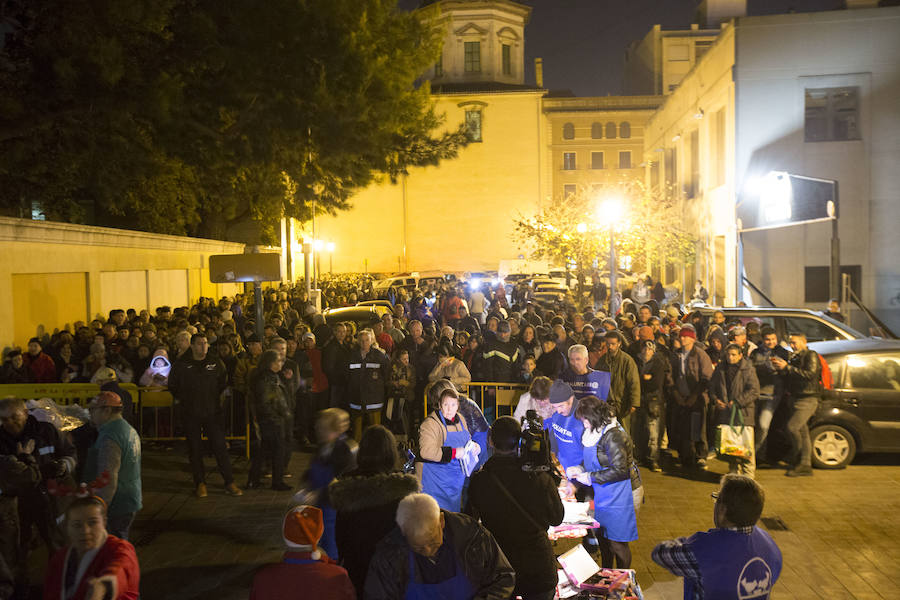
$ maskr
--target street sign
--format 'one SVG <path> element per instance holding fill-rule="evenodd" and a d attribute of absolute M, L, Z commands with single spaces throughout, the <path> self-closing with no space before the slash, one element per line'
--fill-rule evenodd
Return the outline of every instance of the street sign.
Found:
<path fill-rule="evenodd" d="M 217 283 L 280 281 L 282 277 L 281 270 L 281 254 L 275 253 L 254 253 L 250 254 L 213 255 L 209 256 L 209 264 L 210 282 Z"/>

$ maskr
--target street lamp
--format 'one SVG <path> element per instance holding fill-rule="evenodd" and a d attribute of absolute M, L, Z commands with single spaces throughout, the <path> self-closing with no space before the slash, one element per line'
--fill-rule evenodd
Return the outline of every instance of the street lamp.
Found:
<path fill-rule="evenodd" d="M 610 313 L 613 317 L 618 309 L 616 296 L 617 286 L 617 267 L 615 249 L 614 231 L 616 223 L 621 220 L 624 212 L 624 208 L 622 199 L 617 197 L 609 197 L 601 202 L 598 207 L 598 220 L 602 222 L 605 221 L 609 223 L 610 250 L 609 254 L 610 284 Z"/>
<path fill-rule="evenodd" d="M 315 255 L 315 289 L 318 289 L 318 278 L 320 274 L 320 263 L 319 256 L 324 246 L 324 241 L 317 239 L 313 243 L 313 247 Z"/>
<path fill-rule="evenodd" d="M 326 249 L 329 254 L 329 273 L 332 274 L 333 272 L 333 255 L 335 248 L 335 242 L 328 242 L 326 245 Z"/>

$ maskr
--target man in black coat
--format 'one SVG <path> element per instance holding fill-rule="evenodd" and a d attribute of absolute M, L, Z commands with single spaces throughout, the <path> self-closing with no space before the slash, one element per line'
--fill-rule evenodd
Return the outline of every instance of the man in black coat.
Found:
<path fill-rule="evenodd" d="M 790 333 L 790 344 L 794 352 L 789 361 L 776 357 L 771 359 L 774 366 L 785 378 L 785 385 L 792 404 L 791 416 L 787 424 L 787 428 L 791 436 L 792 446 L 792 460 L 786 476 L 809 476 L 813 474 L 811 466 L 811 443 L 808 422 L 817 409 L 821 390 L 821 375 L 822 369 L 818 354 L 814 351 L 808 348 L 805 333 Z"/>
<path fill-rule="evenodd" d="M 333 334 L 322 349 L 322 357 L 323 369 L 328 379 L 329 385 L 331 407 L 347 409 L 347 405 L 345 396 L 346 388 L 345 375 L 352 348 L 348 336 L 347 326 L 341 322 L 334 326 Z"/>
<path fill-rule="evenodd" d="M 225 413 L 220 397 L 227 385 L 227 374 L 224 362 L 208 354 L 209 345 L 206 336 L 200 333 L 192 335 L 190 348 L 181 359 L 174 363 L 169 378 L 169 389 L 181 407 L 189 450 L 189 458 L 193 475 L 196 497 L 202 498 L 207 496 L 203 458 L 202 434 L 205 433 L 213 450 L 219 470 L 223 478 L 226 493 L 232 496 L 241 496 L 242 492 L 233 482 L 232 468 L 226 446 L 224 426 Z"/>
<path fill-rule="evenodd" d="M 549 378 L 552 380 L 559 379 L 562 372 L 567 368 L 568 364 L 566 357 L 558 347 L 556 336 L 552 334 L 546 334 L 541 338 L 542 352 L 536 362 L 536 369 L 539 374 Z"/>
<path fill-rule="evenodd" d="M 386 397 L 387 385 L 390 379 L 391 371 L 390 361 L 385 354 L 374 345 L 374 335 L 371 329 L 363 329 L 357 336 L 359 346 L 352 351 L 346 376 L 347 386 L 347 399 L 350 409 L 352 431 L 356 442 L 360 441 L 364 429 L 369 425 L 380 425 Z"/>
<path fill-rule="evenodd" d="M 516 573 L 516 587 L 513 595 L 521 595 L 525 600 L 553 598 L 557 581 L 557 568 L 554 554 L 547 536 L 547 528 L 562 523 L 564 510 L 557 488 L 557 484 L 547 472 L 536 471 L 526 472 L 516 455 L 516 451 L 521 432 L 519 424 L 513 417 L 504 416 L 497 419 L 491 427 L 489 441 L 494 453 L 479 471 L 472 475 L 465 512 L 481 522 L 494 536 Z"/>
<path fill-rule="evenodd" d="M 523 353 L 516 342 L 511 340 L 511 329 L 508 321 L 498 321 L 496 338 L 486 341 L 483 357 L 484 361 L 483 365 L 487 382 L 515 382 L 519 380 L 523 358 Z"/>

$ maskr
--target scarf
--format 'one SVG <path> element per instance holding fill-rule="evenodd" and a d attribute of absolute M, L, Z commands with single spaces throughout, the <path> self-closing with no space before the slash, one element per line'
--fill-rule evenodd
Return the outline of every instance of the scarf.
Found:
<path fill-rule="evenodd" d="M 593 428 L 585 430 L 582 437 L 582 443 L 584 447 L 589 447 L 596 446 L 599 441 L 606 432 L 620 424 L 614 416 L 610 422 L 598 430 Z"/>

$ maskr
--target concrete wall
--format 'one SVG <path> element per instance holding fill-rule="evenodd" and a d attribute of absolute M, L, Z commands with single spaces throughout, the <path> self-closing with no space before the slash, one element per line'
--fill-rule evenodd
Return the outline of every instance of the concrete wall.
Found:
<path fill-rule="evenodd" d="M 736 83 L 737 138 L 736 175 L 739 185 L 772 169 L 839 181 L 841 260 L 843 265 L 862 265 L 862 299 L 896 330 L 900 328 L 900 268 L 897 261 L 900 249 L 897 227 L 900 220 L 900 62 L 900 7 L 748 18 L 738 20 Z M 804 267 L 829 265 L 831 228 L 829 222 L 747 234 L 745 240 L 747 273 L 779 303 L 788 306 L 804 306 Z M 860 87 L 860 140 L 808 143 L 804 141 L 805 88 Z"/>
<path fill-rule="evenodd" d="M 317 219 L 317 238 L 335 242 L 334 271 L 360 272 L 367 267 L 370 272 L 422 271 L 437 269 L 455 271 L 497 269 L 500 260 L 518 257 L 520 251 L 512 236 L 515 218 L 520 214 L 531 215 L 550 192 L 543 159 L 547 150 L 540 101 L 543 92 L 505 92 L 493 94 L 449 94 L 436 96 L 439 113 L 446 112 L 447 128 L 455 128 L 463 121 L 465 109 L 474 102 L 481 103 L 483 118 L 483 142 L 472 143 L 461 151 L 457 159 L 445 161 L 436 167 L 414 169 L 405 180 L 393 185 L 386 181 L 363 190 L 352 198 L 353 209 L 337 216 Z"/>
<path fill-rule="evenodd" d="M 209 240 L 160 235 L 106 228 L 6 218 L 0 218 L 0 345 L 23 344 L 31 337 L 101 315 L 105 317 L 112 308 L 154 309 L 161 305 L 179 306 L 190 305 L 201 296 L 219 297 L 240 291 L 237 284 L 213 284 L 209 282 L 208 257 L 212 254 L 243 253 L 243 245 Z"/>

